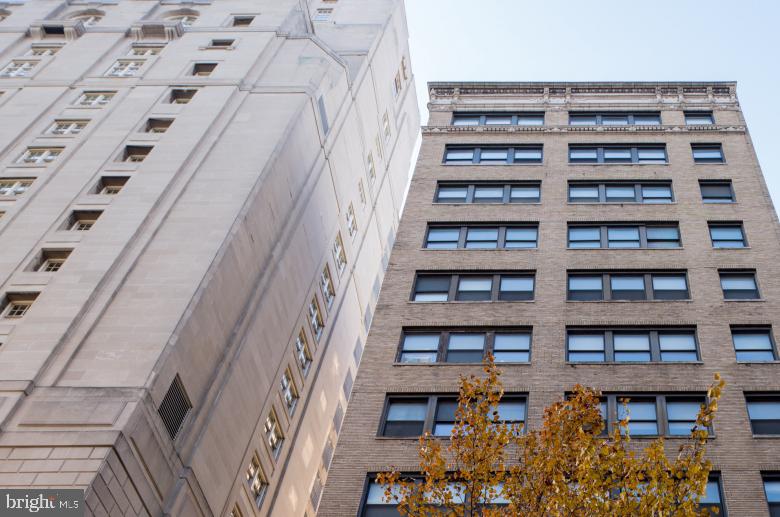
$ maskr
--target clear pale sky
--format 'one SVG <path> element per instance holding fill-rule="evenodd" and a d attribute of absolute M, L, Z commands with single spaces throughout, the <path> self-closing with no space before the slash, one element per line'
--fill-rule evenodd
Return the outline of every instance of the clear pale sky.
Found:
<path fill-rule="evenodd" d="M 760 163 L 776 208 L 780 207 L 780 134 L 772 128 L 773 120 L 780 123 L 780 0 L 656 0 L 649 2 L 606 0 L 406 0 L 412 64 L 416 79 L 423 124 L 427 122 L 427 81 L 697 81 L 734 80 L 738 82 L 737 92 Z"/>

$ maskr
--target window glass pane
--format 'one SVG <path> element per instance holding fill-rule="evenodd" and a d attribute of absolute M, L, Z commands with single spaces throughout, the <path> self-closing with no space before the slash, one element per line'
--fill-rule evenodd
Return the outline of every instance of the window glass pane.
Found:
<path fill-rule="evenodd" d="M 568 338 L 569 351 L 604 351 L 604 334 L 579 334 L 569 333 Z"/>
<path fill-rule="evenodd" d="M 606 196 L 608 201 L 623 200 L 635 200 L 635 190 L 633 186 L 607 185 L 606 188 Z"/>
<path fill-rule="evenodd" d="M 512 121 L 512 116 L 488 115 L 486 118 L 486 125 L 511 125 Z"/>
<path fill-rule="evenodd" d="M 628 162 L 631 161 L 631 149 L 627 148 L 604 148 L 604 159 L 607 161 L 624 161 Z"/>
<path fill-rule="evenodd" d="M 600 228 L 596 227 L 569 227 L 569 247 L 574 248 L 598 248 L 601 246 L 600 239 Z"/>
<path fill-rule="evenodd" d="M 482 149 L 480 156 L 480 161 L 503 161 L 501 162 L 507 161 L 508 149 L 491 149 Z"/>
<path fill-rule="evenodd" d="M 607 229 L 608 235 L 608 243 L 610 248 L 636 248 L 640 247 L 639 230 L 637 227 L 610 227 Z"/>
<path fill-rule="evenodd" d="M 649 115 L 634 115 L 634 123 L 637 125 L 660 125 L 660 116 L 655 114 Z"/>
<path fill-rule="evenodd" d="M 417 280 L 416 287 L 417 292 L 444 291 L 449 290 L 450 276 L 424 276 L 420 275 Z"/>
<path fill-rule="evenodd" d="M 505 248 L 535 248 L 537 240 L 537 228 L 506 228 Z"/>
<path fill-rule="evenodd" d="M 459 280 L 458 291 L 491 291 L 492 277 L 461 277 Z"/>
<path fill-rule="evenodd" d="M 497 333 L 495 336 L 494 351 L 508 350 L 530 350 L 530 334 L 524 333 Z"/>
<path fill-rule="evenodd" d="M 667 414 L 669 420 L 686 421 L 695 421 L 700 408 L 701 402 L 685 400 L 681 401 L 667 400 Z"/>
<path fill-rule="evenodd" d="M 596 115 L 590 115 L 586 114 L 584 115 L 580 114 L 576 115 L 572 114 L 570 116 L 570 122 L 569 120 L 570 125 L 596 125 Z"/>
<path fill-rule="evenodd" d="M 658 290 L 687 290 L 687 285 L 685 277 L 681 275 L 677 276 L 667 275 L 663 276 L 654 275 L 652 278 L 653 289 Z"/>
<path fill-rule="evenodd" d="M 602 276 L 569 276 L 569 290 L 602 290 Z"/>
<path fill-rule="evenodd" d="M 743 236 L 741 227 L 737 226 L 733 226 L 729 227 L 725 226 L 712 226 L 710 230 L 712 238 L 718 240 L 742 240 Z"/>
<path fill-rule="evenodd" d="M 481 333 L 453 333 L 449 335 L 448 350 L 484 350 L 485 334 Z"/>
<path fill-rule="evenodd" d="M 593 185 L 571 186 L 569 186 L 569 196 L 572 200 L 577 201 L 581 199 L 591 199 L 598 200 L 599 196 L 599 190 L 597 186 Z"/>
<path fill-rule="evenodd" d="M 427 245 L 428 248 L 435 248 L 439 249 L 446 248 L 451 248 L 453 249 L 457 247 L 460 231 L 458 228 L 440 228 L 438 229 L 430 229 L 428 234 Z"/>
<path fill-rule="evenodd" d="M 465 201 L 467 194 L 467 187 L 440 187 L 438 193 L 438 200 L 453 201 Z"/>
<path fill-rule="evenodd" d="M 719 487 L 719 483 L 717 479 L 710 479 L 707 483 L 705 493 L 700 499 L 700 503 L 705 504 L 720 504 L 721 501 Z"/>
<path fill-rule="evenodd" d="M 389 404 L 387 416 L 387 421 L 423 421 L 425 418 L 427 410 L 427 403 L 420 401 L 394 401 Z"/>
<path fill-rule="evenodd" d="M 612 275 L 610 279 L 610 283 L 612 291 L 619 290 L 644 290 L 644 276 L 634 276 Z"/>
<path fill-rule="evenodd" d="M 679 229 L 676 227 L 647 227 L 646 231 L 647 233 L 648 247 L 674 247 L 679 246 Z"/>
<path fill-rule="evenodd" d="M 540 126 L 544 124 L 544 117 L 543 113 L 538 115 L 518 115 L 518 125 L 525 126 Z"/>
<path fill-rule="evenodd" d="M 685 121 L 687 125 L 699 125 L 703 124 L 706 125 L 713 124 L 713 119 L 712 114 L 708 113 L 685 113 Z"/>
<path fill-rule="evenodd" d="M 755 279 L 753 275 L 721 275 L 721 285 L 724 290 L 730 289 L 739 290 L 753 290 L 757 289 Z"/>
<path fill-rule="evenodd" d="M 510 196 L 512 200 L 528 199 L 529 200 L 533 199 L 535 200 L 539 199 L 540 195 L 540 191 L 539 187 L 535 186 L 530 186 L 526 187 L 512 187 L 510 192 Z"/>
<path fill-rule="evenodd" d="M 517 400 L 501 400 L 498 405 L 498 416 L 500 421 L 511 422 L 522 422 L 525 418 L 525 402 Z"/>
<path fill-rule="evenodd" d="M 640 162 L 665 162 L 666 158 L 666 154 L 664 148 L 638 148 L 638 158 Z"/>
<path fill-rule="evenodd" d="M 475 202 L 485 201 L 489 200 L 494 201 L 492 200 L 502 201 L 503 199 L 504 190 L 503 187 L 498 187 L 476 186 L 474 192 L 474 198 Z"/>
<path fill-rule="evenodd" d="M 733 334 L 733 342 L 736 350 L 772 350 L 772 343 L 768 332 L 741 332 Z"/>
<path fill-rule="evenodd" d="M 438 349 L 439 339 L 439 334 L 407 334 L 404 338 L 403 351 L 435 351 Z"/>
<path fill-rule="evenodd" d="M 496 248 L 498 240 L 498 228 L 469 228 L 467 232 L 466 244 L 466 248 Z"/>
<path fill-rule="evenodd" d="M 642 185 L 642 197 L 647 202 L 671 202 L 671 187 L 667 186 L 654 186 Z"/>
<path fill-rule="evenodd" d="M 713 148 L 693 148 L 693 154 L 695 159 L 710 160 L 722 160 L 722 153 L 721 149 Z"/>
<path fill-rule="evenodd" d="M 701 189 L 702 197 L 708 200 L 716 200 L 720 199 L 727 200 L 731 200 L 732 194 L 730 184 L 701 184 Z"/>
<path fill-rule="evenodd" d="M 602 125 L 628 125 L 629 121 L 628 116 L 624 115 L 602 115 Z"/>
<path fill-rule="evenodd" d="M 754 400 L 748 402 L 748 412 L 751 420 L 780 420 L 780 401 L 768 400 Z"/>
<path fill-rule="evenodd" d="M 776 503 L 780 502 L 780 479 L 774 479 L 770 480 L 765 480 L 764 483 L 767 501 L 771 503 Z"/>
<path fill-rule="evenodd" d="M 678 351 L 695 350 L 696 348 L 694 335 L 686 333 L 659 333 L 659 344 L 662 351 Z"/>
<path fill-rule="evenodd" d="M 472 116 L 456 115 L 453 121 L 453 125 L 458 126 L 475 126 L 479 125 L 480 120 L 480 116 Z"/>
<path fill-rule="evenodd" d="M 447 150 L 446 155 L 446 160 L 466 160 L 470 161 L 473 158 L 474 150 L 470 149 L 453 149 L 451 150 Z"/>
<path fill-rule="evenodd" d="M 593 161 L 597 161 L 597 149 L 593 148 L 570 148 L 569 155 L 571 160 Z"/>
<path fill-rule="evenodd" d="M 515 162 L 522 161 L 541 161 L 542 157 L 542 149 L 524 148 L 515 149 L 514 156 Z"/>
<path fill-rule="evenodd" d="M 615 332 L 613 337 L 614 341 L 614 349 L 617 351 L 650 351 L 650 342 L 649 335 L 644 333 L 619 333 Z"/>

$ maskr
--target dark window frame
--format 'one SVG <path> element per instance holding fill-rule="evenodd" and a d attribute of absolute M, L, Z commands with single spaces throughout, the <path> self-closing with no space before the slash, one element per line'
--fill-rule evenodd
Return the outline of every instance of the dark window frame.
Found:
<path fill-rule="evenodd" d="M 748 418 L 753 436 L 780 436 L 780 393 L 776 392 L 745 392 L 746 409 L 748 413 Z M 754 420 L 750 417 L 749 408 L 751 402 L 757 402 L 760 401 L 766 401 L 778 403 L 777 419 L 758 419 L 765 421 L 773 422 L 772 426 L 775 432 L 757 432 L 754 424 Z"/>
<path fill-rule="evenodd" d="M 493 144 L 489 145 L 446 145 L 442 161 L 442 165 L 541 165 L 544 161 L 544 157 L 543 144 L 516 144 L 498 145 Z M 504 162 L 494 160 L 482 161 L 482 151 L 499 150 L 507 149 L 507 156 Z M 540 159 L 528 160 L 523 160 L 515 161 L 515 152 L 523 149 L 540 151 Z M 448 160 L 447 156 L 449 152 L 457 150 L 470 150 L 474 152 L 471 161 L 465 160 Z"/>
<path fill-rule="evenodd" d="M 699 505 L 699 509 L 704 510 L 709 510 L 712 517 L 728 517 L 728 512 L 726 506 L 723 488 L 722 478 L 720 472 L 715 471 L 711 471 L 708 477 L 708 483 L 712 482 L 716 483 L 718 491 L 718 503 L 707 503 L 701 502 Z M 713 513 L 711 509 L 713 507 L 718 507 L 718 513 Z"/>
<path fill-rule="evenodd" d="M 773 333 L 773 329 L 771 325 L 731 325 L 730 330 L 732 338 L 732 345 L 733 345 L 737 362 L 752 363 L 758 363 L 778 361 L 778 352 L 776 342 Z M 736 349 L 736 344 L 733 336 L 741 334 L 765 334 L 768 338 L 770 346 L 769 352 L 773 358 L 767 360 L 745 359 L 739 359 L 740 351 Z M 751 348 L 749 349 L 743 349 L 748 352 L 765 351 L 767 349 Z"/>
<path fill-rule="evenodd" d="M 586 165 L 590 164 L 609 165 L 633 165 L 637 164 L 658 165 L 664 165 L 669 163 L 669 156 L 665 144 L 598 144 L 594 145 L 580 144 L 569 144 L 568 151 L 568 161 L 569 165 Z M 639 151 L 648 149 L 662 150 L 664 154 L 663 162 L 655 160 L 644 160 L 639 157 Z M 630 150 L 630 159 L 626 160 L 623 159 L 619 160 L 609 158 L 605 158 L 605 150 Z M 596 159 L 572 159 L 572 150 L 579 150 L 587 149 L 596 151 Z"/>
<path fill-rule="evenodd" d="M 604 111 L 595 112 L 585 111 L 569 111 L 568 125 L 576 127 L 581 126 L 587 126 L 594 125 L 612 127 L 618 127 L 640 125 L 647 125 L 660 126 L 662 123 L 660 111 L 646 111 L 648 112 L 639 111 L 635 112 L 631 111 L 618 111 L 614 112 Z M 604 117 L 626 117 L 628 124 L 603 124 Z M 572 119 L 578 117 L 595 117 L 595 124 L 572 124 Z M 657 124 L 651 124 L 641 123 L 637 124 L 635 118 L 638 116 L 653 117 L 657 117 Z"/>
<path fill-rule="evenodd" d="M 732 204 L 737 202 L 732 180 L 728 179 L 723 180 L 699 180 L 700 191 L 703 203 L 708 204 Z M 728 199 L 721 197 L 705 197 L 705 187 L 727 187 L 730 193 L 730 195 Z"/>
<path fill-rule="evenodd" d="M 573 271 L 567 271 L 567 301 L 637 301 L 641 302 L 662 300 L 663 301 L 686 301 L 690 300 L 690 283 L 688 277 L 687 270 L 675 271 L 648 271 L 642 270 L 634 271 L 630 270 L 620 271 Z M 644 298 L 614 298 L 612 293 L 611 282 L 612 277 L 622 277 L 620 276 L 643 277 L 644 287 Z M 683 276 L 686 283 L 685 298 L 667 298 L 659 296 L 653 286 L 653 278 L 665 276 Z M 580 299 L 572 298 L 572 292 L 569 281 L 573 277 L 601 277 L 601 298 L 594 298 Z M 595 292 L 595 290 L 573 290 L 580 291 Z"/>
<path fill-rule="evenodd" d="M 441 181 L 437 183 L 433 204 L 537 204 L 541 202 L 541 181 L 519 182 L 457 182 Z M 475 201 L 474 193 L 477 187 L 499 188 L 500 186 L 503 190 L 503 196 L 501 201 L 494 201 L 490 202 L 482 201 Z M 441 188 L 466 188 L 466 196 L 463 201 L 441 200 L 439 194 Z M 511 194 L 512 188 L 528 188 L 530 187 L 536 187 L 539 193 L 538 198 L 519 198 L 522 199 L 533 199 L 529 201 L 513 201 Z"/>
<path fill-rule="evenodd" d="M 631 438 L 654 439 L 661 436 L 667 438 L 687 439 L 688 435 L 673 434 L 669 433 L 669 417 L 667 409 L 668 402 L 672 400 L 689 401 L 693 399 L 701 399 L 702 404 L 706 402 L 706 393 L 696 392 L 663 393 L 653 392 L 631 392 L 627 393 L 606 393 L 602 395 L 602 400 L 606 399 L 607 405 L 607 430 L 610 435 L 618 425 L 618 406 L 622 405 L 622 399 L 632 399 L 636 401 L 655 400 L 657 434 L 631 434 Z M 710 427 L 707 432 L 711 438 L 715 436 L 714 429 Z"/>
<path fill-rule="evenodd" d="M 590 223 L 567 223 L 567 249 L 673 249 L 683 248 L 679 223 L 675 221 L 667 223 L 623 222 L 605 222 L 589 224 Z M 609 247 L 608 229 L 618 227 L 629 227 L 638 229 L 639 241 L 639 247 Z M 571 247 L 572 242 L 570 230 L 578 228 L 597 228 L 599 231 L 599 247 Z M 651 239 L 648 238 L 648 229 L 658 229 L 661 228 L 673 228 L 677 230 L 678 237 L 677 242 L 677 246 L 649 246 Z M 659 241 L 659 239 L 652 239 L 652 241 Z M 672 242 L 665 239 L 664 242 Z"/>
<path fill-rule="evenodd" d="M 744 249 L 749 247 L 745 229 L 742 221 L 708 221 L 708 231 L 713 249 Z M 716 242 L 737 242 L 733 239 L 714 239 L 712 233 L 713 228 L 717 229 L 720 228 L 739 228 L 742 237 L 741 241 L 743 246 L 716 246 Z"/>
<path fill-rule="evenodd" d="M 685 125 L 688 126 L 715 125 L 714 115 L 713 111 L 705 110 L 700 111 L 692 110 L 684 110 Z M 689 117 L 703 117 L 708 115 L 710 122 L 708 123 L 692 123 L 688 121 Z"/>
<path fill-rule="evenodd" d="M 533 127 L 545 126 L 545 111 L 509 112 L 456 112 L 452 113 L 450 125 L 460 127 L 491 126 L 510 126 Z M 511 117 L 511 124 L 487 124 L 487 117 Z M 541 124 L 519 124 L 519 119 L 526 117 L 541 118 Z M 474 119 L 478 118 L 478 124 L 456 124 L 457 118 L 470 119 Z"/>
<path fill-rule="evenodd" d="M 518 301 L 531 302 L 535 300 L 536 277 L 536 270 L 518 270 L 514 271 L 502 271 L 498 272 L 492 271 L 434 272 L 416 272 L 409 301 L 417 303 L 443 303 L 484 301 L 485 302 L 513 302 Z M 449 286 L 446 300 L 436 301 L 415 300 L 418 280 L 422 277 L 433 277 L 449 277 Z M 491 277 L 491 287 L 488 298 L 483 300 L 474 299 L 468 300 L 458 298 L 459 289 L 460 279 L 470 277 L 479 278 Z M 501 279 L 506 277 L 516 277 L 531 278 L 533 282 L 533 288 L 530 292 L 530 298 L 512 300 L 500 297 L 502 292 L 500 289 Z M 468 292 L 485 292 L 483 291 L 464 291 Z M 526 293 L 530 291 L 516 291 Z"/>
<path fill-rule="evenodd" d="M 701 363 L 701 351 L 696 327 L 686 326 L 659 327 L 655 326 L 646 327 L 626 326 L 595 327 L 572 326 L 566 328 L 565 341 L 566 364 L 655 364 L 659 363 L 670 364 Z M 617 334 L 647 334 L 649 338 L 649 349 L 650 359 L 646 361 L 615 361 L 614 336 Z M 604 343 L 603 353 L 604 361 L 571 361 L 571 351 L 569 347 L 569 335 L 586 335 L 601 335 Z M 695 360 L 673 361 L 663 361 L 663 351 L 660 346 L 661 336 L 667 334 L 689 334 L 693 336 Z"/>
<path fill-rule="evenodd" d="M 691 143 L 691 147 L 692 157 L 695 164 L 726 164 L 725 154 L 721 143 Z M 720 158 L 696 158 L 696 150 L 717 150 L 720 154 Z"/>
<path fill-rule="evenodd" d="M 594 204 L 621 204 L 626 203 L 649 204 L 670 204 L 675 202 L 674 194 L 672 186 L 672 180 L 666 181 L 569 181 L 567 187 L 567 202 L 577 204 L 581 203 Z M 611 186 L 634 187 L 634 197 L 630 200 L 626 200 L 610 201 L 607 195 L 607 187 Z M 670 194 L 668 202 L 664 201 L 651 201 L 654 199 L 666 199 L 664 198 L 644 198 L 643 191 L 643 187 L 668 187 Z M 571 198 L 571 188 L 574 187 L 596 187 L 598 190 L 598 199 L 590 200 L 592 198 Z"/>
<path fill-rule="evenodd" d="M 747 300 L 751 300 L 753 301 L 762 299 L 761 291 L 760 289 L 756 270 L 746 269 L 718 269 L 720 285 L 723 293 L 724 301 Z M 727 290 L 730 291 L 737 291 L 735 292 L 731 292 L 731 296 L 729 296 L 729 292 L 723 288 L 722 282 L 725 277 L 735 277 L 737 276 L 751 276 L 755 286 L 755 290 Z M 747 296 L 750 294 L 754 294 L 754 296 Z M 744 292 L 746 291 L 750 291 L 750 293 Z"/>
<path fill-rule="evenodd" d="M 766 485 L 767 481 L 774 482 L 780 482 L 780 472 L 769 471 L 769 472 L 763 471 L 761 472 L 762 482 L 762 487 L 764 491 L 765 499 L 769 511 L 770 517 L 775 517 L 780 514 L 780 501 L 769 501 L 768 495 L 766 491 Z"/>
<path fill-rule="evenodd" d="M 495 356 L 495 339 L 497 335 L 510 334 L 523 334 L 528 335 L 528 361 L 495 361 L 501 364 L 530 364 L 533 344 L 533 327 L 521 326 L 509 326 L 507 327 L 449 327 L 445 328 L 427 327 L 407 327 L 402 330 L 395 359 L 396 364 L 412 365 L 453 364 L 447 361 L 449 340 L 450 336 L 454 334 L 475 334 L 480 333 L 485 335 L 482 358 L 477 362 L 459 364 L 481 364 L 482 360 L 488 353 Z M 432 362 L 411 362 L 403 361 L 405 338 L 411 335 L 432 335 L 438 333 L 438 343 L 436 351 L 436 360 Z"/>
<path fill-rule="evenodd" d="M 482 250 L 491 249 L 507 249 L 511 250 L 524 249 L 538 249 L 539 227 L 538 222 L 531 222 L 527 223 L 519 222 L 510 224 L 496 224 L 484 223 L 460 225 L 441 223 L 429 223 L 425 235 L 423 245 L 423 249 L 478 249 Z M 492 248 L 488 247 L 480 248 L 468 248 L 468 232 L 472 229 L 497 229 L 496 247 Z M 455 248 L 431 248 L 429 240 L 431 230 L 437 230 L 440 229 L 456 229 L 460 232 Z M 533 247 L 507 247 L 507 230 L 514 230 L 517 229 L 533 229 L 537 232 Z"/>

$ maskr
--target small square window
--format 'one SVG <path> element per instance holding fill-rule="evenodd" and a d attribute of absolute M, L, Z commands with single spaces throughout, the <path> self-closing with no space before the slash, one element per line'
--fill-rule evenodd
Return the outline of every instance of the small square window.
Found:
<path fill-rule="evenodd" d="M 146 123 L 144 127 L 144 132 L 151 133 L 165 133 L 171 125 L 174 119 L 153 118 L 149 118 Z"/>
<path fill-rule="evenodd" d="M 79 134 L 86 126 L 89 121 L 87 120 L 63 120 L 57 120 L 47 129 L 46 133 L 48 134 L 62 136 Z"/>
<path fill-rule="evenodd" d="M 127 145 L 117 161 L 123 162 L 134 163 L 143 162 L 153 148 L 152 146 Z"/>
<path fill-rule="evenodd" d="M 44 248 L 35 263 L 33 269 L 38 272 L 45 272 L 49 273 L 58 272 L 72 251 L 69 249 L 65 250 L 45 249 Z"/>
<path fill-rule="evenodd" d="M 751 423 L 752 430 L 754 435 L 780 435 L 780 396 L 774 395 L 755 395 L 746 397 L 748 413 Z"/>
<path fill-rule="evenodd" d="M 731 327 L 731 332 L 737 361 L 752 362 L 766 362 L 776 360 L 775 346 L 770 328 Z"/>
<path fill-rule="evenodd" d="M 207 48 L 212 49 L 229 49 L 233 48 L 235 41 L 234 39 L 212 39 L 209 44 Z"/>
<path fill-rule="evenodd" d="M 77 106 L 98 108 L 107 105 L 115 95 L 115 92 L 103 91 L 105 92 L 84 92 L 76 102 Z"/>
<path fill-rule="evenodd" d="M 428 405 L 428 398 L 400 398 L 391 398 L 388 400 L 382 432 L 382 436 L 393 437 L 405 437 L 420 436 L 424 428 Z"/>
<path fill-rule="evenodd" d="M 15 319 L 22 318 L 28 311 L 40 293 L 27 293 L 7 293 L 5 296 L 5 305 L 2 311 L 2 317 L 8 319 Z"/>
<path fill-rule="evenodd" d="M 201 77 L 205 77 L 210 76 L 217 66 L 217 63 L 197 63 L 193 66 L 191 75 Z"/>
<path fill-rule="evenodd" d="M 437 360 L 440 335 L 437 333 L 410 333 L 403 336 L 403 340 L 400 357 L 400 362 L 407 363 L 435 363 Z"/>
<path fill-rule="evenodd" d="M 445 361 L 449 363 L 480 363 L 483 359 L 486 341 L 486 337 L 485 333 L 467 333 L 457 332 L 455 333 L 450 333 L 447 344 Z"/>
<path fill-rule="evenodd" d="M 250 15 L 240 15 L 233 17 L 232 26 L 235 27 L 247 27 L 251 25 L 255 17 Z"/>
<path fill-rule="evenodd" d="M 94 191 L 95 194 L 108 195 L 115 195 L 120 192 L 129 179 L 127 176 L 103 176 L 99 181 Z"/>
<path fill-rule="evenodd" d="M 743 229 L 741 224 L 726 224 L 710 223 L 709 228 L 712 244 L 714 248 L 742 248 L 747 247 L 747 245 Z"/>
<path fill-rule="evenodd" d="M 463 301 L 487 301 L 491 299 L 491 295 L 493 280 L 493 276 L 462 275 L 459 277 L 456 294 L 456 300 Z"/>
<path fill-rule="evenodd" d="M 72 231 L 89 231 L 101 215 L 102 211 L 86 210 L 74 210 L 66 223 L 65 229 Z"/>
<path fill-rule="evenodd" d="M 174 104 L 186 104 L 190 102 L 195 95 L 197 91 L 196 89 L 172 89 L 169 99 L 169 103 Z"/>
<path fill-rule="evenodd" d="M 724 163 L 725 161 L 721 145 L 719 144 L 691 144 L 693 158 L 695 163 Z"/>
<path fill-rule="evenodd" d="M 724 299 L 729 300 L 740 300 L 759 299 L 760 297 L 754 272 L 722 272 L 720 274 L 720 282 L 723 292 Z"/>
<path fill-rule="evenodd" d="M 735 198 L 731 180 L 717 181 L 707 181 L 703 180 L 699 182 L 700 184 L 701 195 L 704 203 L 735 203 Z"/>
<path fill-rule="evenodd" d="M 447 302 L 451 278 L 449 275 L 418 275 L 415 283 L 415 287 L 413 297 L 413 301 L 424 302 Z"/>
<path fill-rule="evenodd" d="M 268 483 L 261 466 L 257 453 L 254 453 L 246 472 L 246 483 L 257 507 L 261 507 L 268 488 Z"/>
<path fill-rule="evenodd" d="M 777 517 L 780 513 L 780 475 L 774 474 L 762 474 L 765 495 L 770 511 L 770 517 Z"/>

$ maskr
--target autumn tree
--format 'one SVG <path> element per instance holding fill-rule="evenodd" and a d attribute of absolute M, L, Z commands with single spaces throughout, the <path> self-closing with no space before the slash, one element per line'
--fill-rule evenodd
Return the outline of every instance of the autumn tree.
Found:
<path fill-rule="evenodd" d="M 662 437 L 654 440 L 643 451 L 631 444 L 628 406 L 624 400 L 621 413 L 625 415 L 608 434 L 600 409 L 600 392 L 576 385 L 570 396 L 545 409 L 542 428 L 523 431 L 522 425 L 503 421 L 499 412 L 499 402 L 503 394 L 500 371 L 489 356 L 484 365 L 485 377 L 461 377 L 459 398 L 455 424 L 448 441 L 425 434 L 419 441 L 420 473 L 416 476 L 404 476 L 396 469 L 378 474 L 377 482 L 385 485 L 384 497 L 387 502 L 397 504 L 400 514 L 416 517 L 428 516 L 481 517 L 516 515 L 535 517 L 565 516 L 622 517 L 687 517 L 712 515 L 710 509 L 700 508 L 699 501 L 705 492 L 711 466 L 705 455 L 708 436 L 724 383 L 717 374 L 690 434 L 670 460 Z"/>

